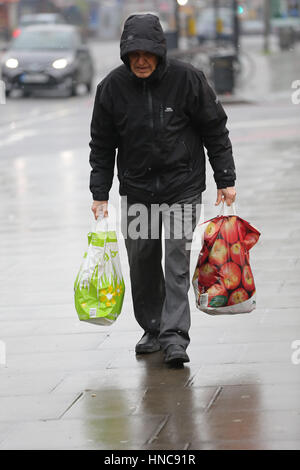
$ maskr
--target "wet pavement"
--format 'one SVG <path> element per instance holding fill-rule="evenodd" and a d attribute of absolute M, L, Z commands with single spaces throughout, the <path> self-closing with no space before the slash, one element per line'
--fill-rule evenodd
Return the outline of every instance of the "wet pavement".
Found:
<path fill-rule="evenodd" d="M 226 105 L 238 174 L 236 207 L 239 215 L 255 225 L 263 235 L 250 254 L 257 289 L 257 309 L 250 314 L 231 317 L 211 317 L 196 310 L 192 288 L 190 294 L 192 319 L 191 342 L 188 352 L 192 361 L 180 370 L 168 369 L 160 352 L 145 356 L 135 356 L 134 348 L 142 333 L 133 317 L 128 268 L 124 240 L 119 236 L 120 254 L 127 288 L 121 316 L 111 328 L 79 323 L 73 301 L 73 285 L 87 242 L 86 236 L 92 225 L 91 200 L 88 188 L 89 175 L 88 156 L 89 126 L 94 96 L 70 99 L 37 97 L 27 99 L 15 98 L 0 106 L 0 260 L 0 346 L 5 346 L 7 360 L 0 367 L 0 449 L 94 449 L 117 450 L 300 449 L 300 351 L 300 316 L 299 197 L 300 105 L 292 104 L 290 83 L 300 78 L 298 51 L 289 52 L 294 63 L 282 77 L 282 84 L 274 89 L 264 75 L 257 74 L 257 100 L 252 104 Z M 218 213 L 214 206 L 216 192 L 211 170 L 208 166 L 207 189 L 204 195 L 205 219 Z M 280 64 L 287 58 L 276 50 L 277 64 L 256 54 L 256 61 L 264 61 L 266 73 L 280 73 Z M 110 202 L 118 209 L 118 185 L 115 181 Z M 111 44 L 105 67 L 109 67 L 115 44 Z M 191 265 L 191 276 L 199 253 L 193 250 Z"/>

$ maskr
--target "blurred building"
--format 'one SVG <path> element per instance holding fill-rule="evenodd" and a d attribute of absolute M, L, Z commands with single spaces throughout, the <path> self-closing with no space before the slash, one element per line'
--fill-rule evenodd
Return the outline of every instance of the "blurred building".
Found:
<path fill-rule="evenodd" d="M 300 8 L 300 0 L 267 0 L 270 2 L 271 12 L 271 17 L 299 16 Z M 252 20 L 263 18 L 264 10 L 264 4 L 265 0 L 238 0 L 237 4 L 241 11 L 241 16 L 245 17 L 248 19 L 254 19 Z M 216 3 L 215 0 L 189 0 L 189 3 L 194 3 L 198 9 L 213 7 L 217 3 L 221 7 L 232 7 L 232 0 L 218 0 Z"/>
<path fill-rule="evenodd" d="M 158 15 L 165 31 L 174 31 L 176 27 L 176 0 L 0 0 L 0 37 L 9 38 L 12 30 L 17 27 L 18 20 L 21 15 L 29 13 L 39 13 L 58 12 L 62 13 L 68 23 L 78 25 L 86 36 L 102 39 L 115 39 L 119 38 L 125 20 L 131 13 L 146 12 L 152 12 Z M 232 8 L 233 0 L 196 0 L 189 0 L 185 7 L 178 7 L 182 33 L 193 29 L 193 20 L 206 8 L 212 7 L 218 3 L 220 7 L 227 7 Z M 271 4 L 271 17 L 276 18 L 291 16 L 299 16 L 300 8 L 300 0 L 269 0 Z M 238 4 L 241 12 L 241 20 L 263 20 L 264 11 L 263 6 L 265 0 L 239 0 Z"/>
<path fill-rule="evenodd" d="M 276 18 L 290 16 L 299 16 L 300 8 L 300 0 L 267 0 L 270 1 L 271 17 Z M 245 12 L 249 19 L 256 19 L 263 18 L 264 12 L 264 0 L 241 0 L 238 2 L 240 6 L 245 7 Z"/>
<path fill-rule="evenodd" d="M 12 30 L 16 27 L 18 20 L 18 6 L 19 0 L 0 0 L 0 40 L 8 41 L 11 36 Z"/>
<path fill-rule="evenodd" d="M 44 13 L 56 13 L 60 11 L 60 9 L 56 4 L 54 0 L 19 0 L 18 3 L 18 14 L 19 18 L 20 16 L 25 14 Z"/>
<path fill-rule="evenodd" d="M 296 17 L 298 16 L 299 18 L 300 14 L 300 0 L 282 0 L 282 10 L 286 16 Z"/>

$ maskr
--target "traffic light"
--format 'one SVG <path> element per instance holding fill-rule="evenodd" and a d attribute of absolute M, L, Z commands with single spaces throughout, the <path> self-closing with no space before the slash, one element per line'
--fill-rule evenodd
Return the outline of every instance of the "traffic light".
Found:
<path fill-rule="evenodd" d="M 236 3 L 238 3 L 237 7 L 237 11 L 238 15 L 243 15 L 246 11 L 246 6 L 244 1 L 242 0 L 241 0 Z"/>

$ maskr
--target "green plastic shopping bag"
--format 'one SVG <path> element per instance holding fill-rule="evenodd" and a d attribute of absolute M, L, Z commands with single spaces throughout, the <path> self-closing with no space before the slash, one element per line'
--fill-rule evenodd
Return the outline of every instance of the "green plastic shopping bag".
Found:
<path fill-rule="evenodd" d="M 80 320 L 101 325 L 111 325 L 118 317 L 121 313 L 125 291 L 125 286 L 122 274 L 119 253 L 116 231 L 108 231 L 108 225 L 107 218 L 103 218 L 96 223 L 93 231 L 88 234 L 88 248 L 85 254 L 74 284 L 75 307 Z"/>

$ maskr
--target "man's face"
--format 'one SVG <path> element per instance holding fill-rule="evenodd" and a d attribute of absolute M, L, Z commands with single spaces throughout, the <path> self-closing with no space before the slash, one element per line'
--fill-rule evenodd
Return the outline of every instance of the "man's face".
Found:
<path fill-rule="evenodd" d="M 154 54 L 144 51 L 136 51 L 128 53 L 131 71 L 139 78 L 146 78 L 150 76 L 156 68 L 158 61 L 158 57 Z"/>

